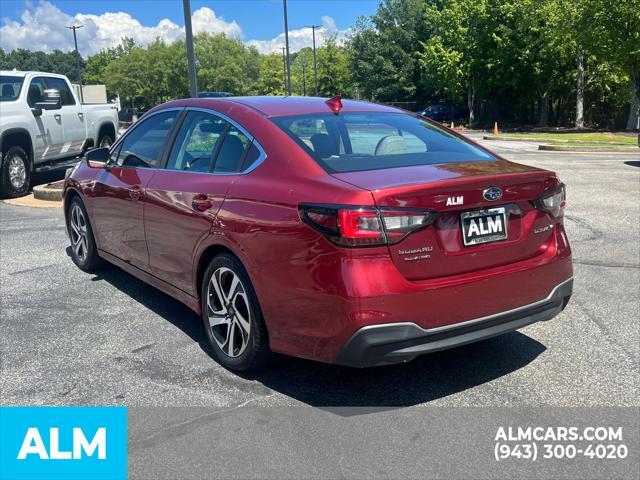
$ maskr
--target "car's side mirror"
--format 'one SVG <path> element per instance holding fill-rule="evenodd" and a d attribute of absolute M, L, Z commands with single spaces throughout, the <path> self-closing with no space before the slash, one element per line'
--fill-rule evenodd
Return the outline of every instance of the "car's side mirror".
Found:
<path fill-rule="evenodd" d="M 61 109 L 62 105 L 62 101 L 60 91 L 55 89 L 47 89 L 43 91 L 43 96 L 41 101 L 35 103 L 34 108 L 42 110 L 54 110 Z"/>
<path fill-rule="evenodd" d="M 108 168 L 111 160 L 109 147 L 102 147 L 104 148 L 99 148 L 88 151 L 85 155 L 85 159 L 88 166 L 92 168 Z"/>

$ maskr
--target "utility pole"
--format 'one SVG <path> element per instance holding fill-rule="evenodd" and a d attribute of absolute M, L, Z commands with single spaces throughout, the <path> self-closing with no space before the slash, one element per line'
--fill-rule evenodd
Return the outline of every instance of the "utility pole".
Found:
<path fill-rule="evenodd" d="M 75 25 L 71 26 L 64 27 L 73 31 L 75 49 L 76 65 L 77 75 L 80 88 L 79 87 L 80 93 L 80 97 L 81 103 L 84 103 L 83 95 L 82 78 L 80 67 L 80 58 L 78 48 L 76 30 L 83 27 L 83 25 Z"/>
<path fill-rule="evenodd" d="M 197 97 L 197 82 L 194 50 L 193 37 L 191 18 L 191 13 L 190 0 L 183 0 L 183 7 L 185 24 L 186 42 L 188 62 L 188 71 L 190 87 L 190 93 L 192 98 Z"/>
<path fill-rule="evenodd" d="M 305 60 L 303 57 L 302 62 L 302 66 L 303 86 L 303 96 L 305 96 L 307 95 L 306 90 L 306 75 Z"/>
<path fill-rule="evenodd" d="M 313 54 L 314 76 L 314 91 L 315 96 L 318 96 L 317 77 L 317 73 L 316 52 L 316 48 L 315 33 L 316 29 L 321 27 L 321 25 L 311 25 L 306 27 L 312 29 L 313 47 Z"/>
<path fill-rule="evenodd" d="M 286 58 L 286 64 L 287 80 L 286 84 L 287 88 L 287 94 L 291 97 L 291 77 L 290 68 L 289 45 L 288 29 L 287 6 L 287 1 L 283 0 L 284 18 L 285 36 Z"/>
<path fill-rule="evenodd" d="M 283 88 L 285 95 L 286 93 L 286 87 L 287 71 L 286 56 L 285 51 L 286 53 L 286 47 L 281 47 L 283 60 Z"/>

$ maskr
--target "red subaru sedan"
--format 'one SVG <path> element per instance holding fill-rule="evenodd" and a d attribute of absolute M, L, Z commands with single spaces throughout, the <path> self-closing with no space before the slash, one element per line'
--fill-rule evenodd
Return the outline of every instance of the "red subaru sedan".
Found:
<path fill-rule="evenodd" d="M 557 315 L 566 305 L 572 293 L 572 256 L 563 225 L 565 187 L 553 172 L 509 162 L 466 138 L 427 119 L 405 111 L 365 102 L 301 97 L 234 97 L 173 101 L 150 110 L 110 148 L 91 150 L 65 181 L 64 205 L 74 262 L 84 271 L 94 271 L 105 259 L 177 299 L 200 314 L 217 361 L 231 369 L 246 370 L 263 364 L 271 351 L 327 362 L 360 367 L 406 362 L 419 355 L 492 337 Z"/>

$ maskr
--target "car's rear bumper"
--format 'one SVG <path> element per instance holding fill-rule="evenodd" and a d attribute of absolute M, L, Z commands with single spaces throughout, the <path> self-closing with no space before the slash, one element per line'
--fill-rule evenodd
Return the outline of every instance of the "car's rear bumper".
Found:
<path fill-rule="evenodd" d="M 491 317 L 516 310 L 526 317 L 519 309 L 547 298 L 556 287 L 573 276 L 571 253 L 562 225 L 557 226 L 553 240 L 543 252 L 529 259 L 485 269 L 435 279 L 409 280 L 402 275 L 390 257 L 387 248 L 337 251 L 333 254 L 320 257 L 310 248 L 310 258 L 287 263 L 284 269 L 269 265 L 269 276 L 259 271 L 251 272 L 269 334 L 270 348 L 277 352 L 332 363 L 341 361 L 337 356 L 357 332 L 368 327 L 374 329 L 381 325 L 414 324 L 418 335 L 400 338 L 413 340 L 438 331 L 442 327 L 450 328 L 452 332 L 470 320 Z M 424 340 L 390 349 L 388 353 L 428 342 Z M 431 350 L 426 349 L 420 352 L 409 352 L 405 359 Z"/>
<path fill-rule="evenodd" d="M 337 364 L 356 367 L 366 367 L 393 364 L 408 361 L 419 355 L 471 343 L 499 335 L 539 321 L 549 320 L 562 311 L 571 297 L 574 279 L 570 278 L 557 285 L 546 298 L 524 306 L 503 312 L 451 325 L 429 329 L 424 329 L 412 322 L 373 325 L 361 328 L 350 338 L 338 353 L 335 360 Z"/>

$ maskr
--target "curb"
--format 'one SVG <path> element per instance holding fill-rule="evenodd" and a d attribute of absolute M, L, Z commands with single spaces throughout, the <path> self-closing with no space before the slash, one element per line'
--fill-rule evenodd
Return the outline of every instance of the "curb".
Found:
<path fill-rule="evenodd" d="M 500 141 L 523 142 L 527 142 L 532 143 L 543 141 L 547 141 L 539 138 L 530 138 L 532 139 L 526 138 L 509 138 L 500 136 L 488 135 L 484 135 L 482 140 L 495 140 Z"/>
<path fill-rule="evenodd" d="M 583 152 L 634 152 L 638 151 L 637 147 L 622 147 L 600 146 L 585 147 L 573 146 L 540 145 L 538 147 L 539 150 L 552 151 Z"/>
<path fill-rule="evenodd" d="M 33 193 L 27 196 L 10 199 L 5 199 L 1 202 L 7 204 L 14 206 L 37 208 L 62 208 L 62 202 L 58 201 L 42 200 L 34 198 Z"/>
<path fill-rule="evenodd" d="M 53 187 L 49 184 L 47 185 L 41 185 L 33 187 L 33 197 L 38 200 L 51 201 L 61 201 L 63 192 L 62 188 Z"/>
<path fill-rule="evenodd" d="M 539 138 L 534 137 L 528 138 L 513 138 L 489 135 L 482 136 L 484 140 L 495 140 L 506 141 L 519 142 L 540 143 L 544 144 L 550 140 L 547 138 Z M 585 140 L 570 140 L 570 143 L 584 144 L 588 144 L 599 143 L 604 147 L 611 148 L 633 148 L 633 146 L 629 147 L 620 146 L 619 143 L 607 142 L 597 142 Z M 569 148 L 574 148 L 572 147 L 566 147 Z M 578 148 L 583 148 L 581 147 L 575 147 Z"/>

